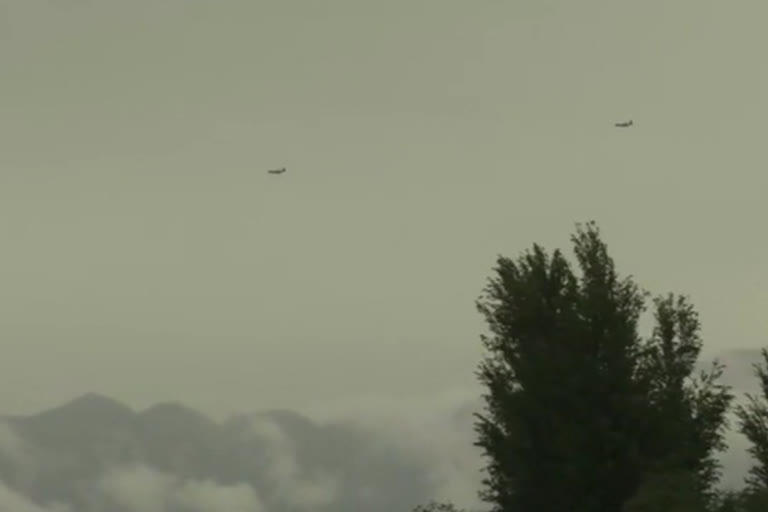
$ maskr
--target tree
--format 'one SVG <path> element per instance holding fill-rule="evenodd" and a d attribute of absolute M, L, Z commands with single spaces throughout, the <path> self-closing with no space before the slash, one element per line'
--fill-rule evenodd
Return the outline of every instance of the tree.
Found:
<path fill-rule="evenodd" d="M 457 508 L 455 505 L 449 502 L 443 502 L 431 501 L 425 505 L 419 505 L 414 508 L 412 512 L 466 512 L 465 510 Z"/>
<path fill-rule="evenodd" d="M 721 491 L 711 508 L 715 512 L 765 512 L 768 508 L 768 491 L 764 489 L 760 489 L 752 487 L 746 487 L 739 490 Z"/>
<path fill-rule="evenodd" d="M 724 430 L 727 426 L 726 415 L 733 397 L 728 387 L 718 384 L 724 367 L 716 360 L 709 371 L 703 372 L 696 378 L 691 378 L 702 346 L 699 317 L 686 297 L 669 295 L 655 298 L 655 326 L 651 338 L 647 341 L 645 357 L 642 365 L 650 384 L 649 402 L 652 406 L 650 421 L 653 443 L 646 447 L 652 473 L 666 474 L 672 472 L 692 478 L 697 490 L 711 500 L 715 499 L 714 486 L 720 478 L 720 466 L 715 456 L 716 452 L 725 449 Z"/>
<path fill-rule="evenodd" d="M 499 256 L 494 274 L 476 305 L 487 321 L 491 335 L 481 337 L 487 353 L 476 375 L 486 388 L 484 413 L 477 415 L 477 443 L 488 460 L 481 498 L 494 506 L 494 512 L 618 512 L 646 481 L 677 470 L 695 474 L 698 488 L 707 488 L 710 456 L 719 446 L 729 397 L 726 389 L 716 387 L 717 371 L 697 387 L 687 381 L 699 352 L 698 322 L 686 299 L 660 298 L 655 300 L 657 328 L 649 341 L 638 336 L 638 321 L 645 308 L 647 294 L 629 277 L 621 279 L 594 222 L 584 226 L 578 225 L 572 240 L 579 271 L 578 277 L 559 249 L 550 255 L 536 244 L 515 261 Z"/>
<path fill-rule="evenodd" d="M 738 512 L 765 512 L 768 508 L 768 489 L 762 488 L 747 487 L 743 492 L 741 496 L 741 504 L 742 508 Z"/>
<path fill-rule="evenodd" d="M 654 473 L 642 483 L 636 494 L 629 499 L 623 508 L 623 512 L 704 512 L 708 509 L 706 496 L 699 491 L 698 475 L 684 471 L 663 472 Z M 722 507 L 718 512 L 731 512 Z"/>
<path fill-rule="evenodd" d="M 739 420 L 740 431 L 752 443 L 748 451 L 755 462 L 750 471 L 747 481 L 747 486 L 755 490 L 768 491 L 768 350 L 764 349 L 760 352 L 763 358 L 762 364 L 754 365 L 755 373 L 759 380 L 762 397 L 747 394 L 748 405 L 737 407 L 736 414 Z"/>

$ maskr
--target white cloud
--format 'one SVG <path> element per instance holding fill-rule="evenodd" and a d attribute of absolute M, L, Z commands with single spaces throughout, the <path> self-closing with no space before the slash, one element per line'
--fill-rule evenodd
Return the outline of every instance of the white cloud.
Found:
<path fill-rule="evenodd" d="M 437 395 L 414 395 L 407 397 L 367 396 L 340 402 L 306 412 L 321 421 L 339 421 L 355 425 L 368 431 L 372 439 L 380 450 L 417 463 L 428 471 L 428 478 L 432 486 L 430 499 L 452 502 L 460 507 L 476 509 L 484 507 L 477 495 L 482 477 L 481 469 L 483 465 L 480 452 L 474 445 L 473 413 L 481 409 L 480 395 L 482 391 L 479 387 L 471 389 L 453 389 Z"/>
<path fill-rule="evenodd" d="M 308 509 L 329 504 L 333 502 L 337 495 L 338 489 L 338 480 L 332 475 L 325 475 L 315 474 L 305 475 L 298 464 L 294 445 L 275 422 L 265 417 L 257 417 L 252 420 L 251 427 L 253 435 L 267 442 L 268 450 L 266 464 L 268 474 L 274 486 L 275 498 L 283 503 Z"/>
<path fill-rule="evenodd" d="M 403 503 L 418 500 L 450 501 L 462 508 L 477 509 L 487 508 L 478 499 L 483 461 L 477 448 L 472 445 L 475 438 L 472 413 L 481 409 L 479 397 L 482 391 L 478 388 L 453 390 L 437 395 L 411 396 L 407 398 L 366 396 L 352 401 L 318 405 L 309 415 L 321 423 L 335 423 L 350 427 L 350 447 L 364 448 L 364 463 L 371 466 L 360 471 L 361 479 L 353 484 L 346 480 L 348 468 L 336 467 L 311 454 L 309 465 L 305 465 L 306 456 L 298 450 L 305 443 L 322 442 L 324 433 L 310 430 L 296 434 L 304 438 L 292 439 L 280 426 L 282 422 L 267 414 L 253 417 L 249 430 L 266 452 L 258 462 L 268 481 L 260 497 L 254 488 L 243 483 L 225 486 L 206 480 L 188 480 L 141 465 L 115 467 L 91 482 L 87 498 L 95 511 L 116 509 L 132 512 L 211 512 L 220 510 L 263 512 L 268 508 L 278 511 L 287 507 L 310 510 L 360 497 L 374 509 L 405 483 L 389 476 L 376 477 L 376 464 L 412 471 L 418 480 Z M 25 444 L 9 425 L 0 422 L 0 454 L 16 463 L 16 475 L 26 475 L 23 480 L 31 483 L 39 467 L 65 466 L 57 462 L 65 455 L 38 451 Z M 740 487 L 751 463 L 746 453 L 747 441 L 737 430 L 737 423 L 731 414 L 731 429 L 727 435 L 729 450 L 721 457 L 724 467 L 723 486 Z M 66 507 L 36 504 L 23 495 L 35 496 L 18 478 L 0 489 L 0 512 L 62 512 Z M 739 402 L 746 388 L 754 390 L 755 378 L 747 378 L 748 364 L 733 364 L 726 380 L 734 385 Z M 409 512 L 408 505 L 397 504 L 401 512 Z M 426 484 L 417 475 L 426 475 Z"/>
<path fill-rule="evenodd" d="M 169 488 L 173 485 L 175 478 L 143 466 L 129 468 L 113 469 L 102 477 L 101 487 L 105 495 L 117 504 L 132 510 L 147 512 L 164 512 L 166 508 L 166 501 Z"/>
<path fill-rule="evenodd" d="M 31 488 L 41 461 L 40 455 L 33 450 L 33 448 L 23 441 L 8 423 L 0 420 L 0 453 L 12 462 L 14 467 L 14 477 L 12 482 L 7 482 L 13 484 L 14 488 L 25 491 Z"/>
<path fill-rule="evenodd" d="M 132 512 L 169 512 L 180 508 L 192 512 L 217 512 L 224 510 L 235 512 L 263 512 L 265 508 L 253 489 L 245 484 L 222 486 L 210 481 L 182 480 L 175 476 L 163 473 L 144 466 L 134 466 L 110 470 L 101 480 L 100 488 L 107 499 Z"/>

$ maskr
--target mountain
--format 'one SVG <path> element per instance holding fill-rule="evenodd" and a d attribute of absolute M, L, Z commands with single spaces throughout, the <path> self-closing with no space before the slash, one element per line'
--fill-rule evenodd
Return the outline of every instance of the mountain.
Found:
<path fill-rule="evenodd" d="M 201 479 L 217 477 L 216 471 L 211 469 L 211 465 L 220 455 L 221 447 L 226 444 L 220 425 L 199 412 L 178 403 L 162 403 L 149 408 L 138 415 L 136 433 L 143 449 L 145 462 L 155 468 L 187 478 L 196 478 Z"/>
<path fill-rule="evenodd" d="M 409 511 L 418 504 L 434 499 L 448 499 L 462 506 L 475 506 L 482 459 L 472 446 L 471 415 L 482 405 L 476 399 L 458 399 L 453 407 L 418 412 L 430 421 L 411 424 L 394 417 L 390 423 L 362 422 L 318 423 L 294 411 L 276 410 L 235 415 L 220 423 L 180 403 L 161 403 L 138 412 L 110 398 L 90 393 L 57 407 L 33 415 L 0 417 L 0 511 L 24 509 L 2 501 L 9 496 L 39 504 L 60 502 L 79 512 L 136 512 L 148 510 L 181 512 L 229 509 L 275 512 L 356 512 L 362 509 L 372 512 Z M 718 357 L 727 365 L 724 380 L 738 396 L 756 387 L 751 365 L 760 361 L 760 350 L 723 351 Z M 749 465 L 744 437 L 730 431 L 727 440 L 732 449 L 722 457 L 726 484 L 739 486 Z M 190 500 L 208 505 L 192 508 Z M 699 369 L 706 369 L 709 363 L 704 360 Z"/>
<path fill-rule="evenodd" d="M 0 430 L 0 483 L 37 503 L 60 502 L 82 512 L 137 511 L 147 507 L 125 508 L 120 503 L 129 488 L 146 486 L 127 495 L 141 495 L 147 489 L 169 493 L 184 493 L 197 488 L 220 494 L 253 492 L 270 512 L 299 512 L 310 509 L 320 512 L 353 512 L 364 508 L 372 512 L 406 511 L 432 497 L 427 461 L 389 451 L 372 433 L 350 425 L 316 423 L 298 413 L 282 410 L 236 415 L 220 423 L 180 403 L 161 403 L 138 412 L 106 396 L 89 393 L 61 406 L 28 416 L 0 417 L 7 431 Z M 190 510 L 179 504 L 178 510 Z"/>

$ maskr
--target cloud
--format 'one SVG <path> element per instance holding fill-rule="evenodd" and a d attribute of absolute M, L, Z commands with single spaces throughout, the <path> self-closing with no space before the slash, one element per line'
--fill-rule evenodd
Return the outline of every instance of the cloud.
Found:
<path fill-rule="evenodd" d="M 128 469 L 112 469 L 102 479 L 100 486 L 105 496 L 113 501 L 119 506 L 132 510 L 148 512 L 165 512 L 167 496 L 171 487 L 175 483 L 175 478 L 145 467 L 137 467 Z"/>
<path fill-rule="evenodd" d="M 304 475 L 297 461 L 295 444 L 282 430 L 278 424 L 267 417 L 261 416 L 252 418 L 250 427 L 253 435 L 265 441 L 267 446 L 265 465 L 277 499 L 286 504 L 308 509 L 331 504 L 334 500 L 338 491 L 338 482 L 332 475 L 324 474 L 316 474 Z"/>
<path fill-rule="evenodd" d="M 103 476 L 98 486 L 107 503 L 112 503 L 127 512 L 214 512 L 225 510 L 233 512 L 261 512 L 265 510 L 261 501 L 252 488 L 246 484 L 223 486 L 210 481 L 187 479 L 183 480 L 173 475 L 167 474 L 145 466 L 138 466 L 113 469 Z"/>
<path fill-rule="evenodd" d="M 18 463 L 28 462 L 31 456 L 29 452 L 29 449 L 23 441 L 6 421 L 0 421 L 0 453 L 10 458 Z"/>
<path fill-rule="evenodd" d="M 485 508 L 477 496 L 481 484 L 483 463 L 480 450 L 472 444 L 475 438 L 473 413 L 481 410 L 480 388 L 467 389 L 452 389 L 436 395 L 415 395 L 405 398 L 378 396 L 366 396 L 325 406 L 324 410 L 314 409 L 307 413 L 327 422 L 334 420 L 362 429 L 374 443 L 378 457 L 395 457 L 425 472 L 429 488 L 424 490 L 428 500 L 449 501 L 460 507 L 474 509 Z"/>
<path fill-rule="evenodd" d="M 58 503 L 54 503 L 42 505 L 35 503 L 23 495 L 9 488 L 2 482 L 0 482 L 0 511 L 17 512 L 71 512 L 71 508 L 66 505 Z"/>
<path fill-rule="evenodd" d="M 7 484 L 20 491 L 27 491 L 31 490 L 37 473 L 41 463 L 40 454 L 20 437 L 14 429 L 5 421 L 0 421 L 0 459 L 4 476 Z"/>
<path fill-rule="evenodd" d="M 263 505 L 251 486 L 244 484 L 238 484 L 230 486 L 223 486 L 217 485 L 210 481 L 186 481 L 178 488 L 173 498 L 173 502 L 183 505 L 190 511 L 203 512 L 216 512 L 225 510 L 231 512 L 261 512 L 265 510 Z"/>
<path fill-rule="evenodd" d="M 474 445 L 473 413 L 481 410 L 480 387 L 405 398 L 370 396 L 329 404 L 321 404 L 307 416 L 284 410 L 239 416 L 219 425 L 182 407 L 155 408 L 155 414 L 126 412 L 108 399 L 78 400 L 45 414 L 0 423 L 0 510 L 56 512 L 77 510 L 87 512 L 204 512 L 220 510 L 259 512 L 353 512 L 362 508 L 372 512 L 409 512 L 414 506 L 433 500 L 452 502 L 462 508 L 480 510 L 488 508 L 477 499 L 484 461 Z M 740 487 L 751 463 L 746 451 L 748 445 L 731 414 L 732 424 L 726 438 L 730 449 L 721 456 L 724 468 L 723 486 Z M 724 378 L 741 401 L 744 391 L 754 391 L 756 383 L 749 375 L 752 357 L 741 353 L 721 358 L 731 368 Z M 71 506 L 48 505 L 54 500 Z"/>

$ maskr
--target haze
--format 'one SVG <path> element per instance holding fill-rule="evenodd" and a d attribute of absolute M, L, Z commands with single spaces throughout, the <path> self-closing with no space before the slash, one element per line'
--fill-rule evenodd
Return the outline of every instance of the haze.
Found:
<path fill-rule="evenodd" d="M 168 399 L 183 401 L 219 418 L 233 411 L 275 407 L 320 410 L 410 398 L 472 394 L 483 326 L 473 307 L 497 254 L 514 255 L 534 242 L 566 249 L 574 221 L 597 220 L 621 268 L 651 290 L 689 293 L 701 314 L 707 351 L 765 345 L 768 279 L 764 271 L 768 242 L 764 232 L 766 70 L 762 57 L 768 6 L 755 2 L 676 1 L 341 2 L 131 0 L 91 1 L 0 0 L 0 340 L 0 411 L 20 415 L 56 405 L 93 390 L 139 408 Z M 632 118 L 636 125 L 620 131 L 612 124 Z M 265 170 L 284 166 L 288 173 L 271 177 Z"/>

